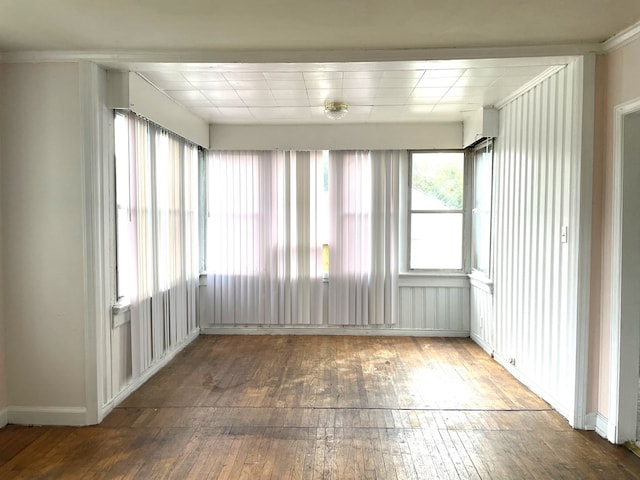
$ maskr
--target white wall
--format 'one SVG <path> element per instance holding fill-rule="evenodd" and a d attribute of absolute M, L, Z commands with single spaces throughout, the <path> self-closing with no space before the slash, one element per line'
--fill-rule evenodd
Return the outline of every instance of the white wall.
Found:
<path fill-rule="evenodd" d="M 486 350 L 495 351 L 496 357 L 527 385 L 547 400 L 573 423 L 574 419 L 578 320 L 578 294 L 576 290 L 578 272 L 579 232 L 575 227 L 579 210 L 575 206 L 576 173 L 575 163 L 581 147 L 575 140 L 575 131 L 581 124 L 580 109 L 576 108 L 577 82 L 581 74 L 581 64 L 573 63 L 502 108 L 500 112 L 500 128 L 494 155 L 494 193 L 492 231 L 492 276 L 494 283 L 493 297 L 490 290 L 480 284 L 472 284 L 471 334 Z M 564 225 L 569 227 L 567 243 L 561 243 L 561 230 Z"/>
<path fill-rule="evenodd" d="M 81 113 L 78 64 L 9 64 L 4 66 L 0 95 L 2 107 L 0 111 L 0 156 L 2 160 L 1 199 L 3 221 L 1 254 L 4 283 L 4 305 L 7 389 L 9 396 L 9 421 L 50 422 L 55 417 L 59 423 L 84 423 L 86 413 L 85 394 L 84 269 Z"/>
<path fill-rule="evenodd" d="M 267 150 L 274 149 L 323 150 L 376 149 L 380 150 L 391 149 L 451 149 L 462 148 L 462 122 L 453 123 L 359 124 L 339 123 L 332 125 L 253 125 L 249 126 L 233 125 L 210 125 L 210 148 L 214 150 Z"/>

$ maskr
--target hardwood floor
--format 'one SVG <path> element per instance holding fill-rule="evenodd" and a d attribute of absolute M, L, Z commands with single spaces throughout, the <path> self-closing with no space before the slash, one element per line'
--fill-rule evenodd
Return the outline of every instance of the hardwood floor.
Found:
<path fill-rule="evenodd" d="M 592 432 L 575 431 L 543 401 L 522 386 L 469 339 L 301 336 L 201 336 L 172 362 L 111 413 L 101 425 L 81 428 L 8 426 L 0 431 L 0 478 L 270 479 L 479 479 L 640 478 L 640 459 L 621 447 L 613 446 Z"/>

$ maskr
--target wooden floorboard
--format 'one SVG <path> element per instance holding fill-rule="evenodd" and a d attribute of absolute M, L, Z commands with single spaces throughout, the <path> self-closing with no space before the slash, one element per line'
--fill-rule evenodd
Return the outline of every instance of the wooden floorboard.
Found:
<path fill-rule="evenodd" d="M 0 430 L 0 479 L 24 478 L 141 479 L 385 479 L 611 479 L 640 478 L 640 459 L 621 447 L 611 445 L 593 432 L 573 431 L 562 417 L 512 377 L 469 339 L 326 336 L 202 336 L 118 407 L 100 425 L 80 428 L 8 426 Z"/>

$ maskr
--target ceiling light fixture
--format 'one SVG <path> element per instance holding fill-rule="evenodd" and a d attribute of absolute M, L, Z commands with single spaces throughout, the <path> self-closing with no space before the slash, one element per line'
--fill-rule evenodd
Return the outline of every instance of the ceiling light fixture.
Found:
<path fill-rule="evenodd" d="M 343 118 L 348 112 L 348 107 L 347 103 L 339 101 L 334 101 L 325 103 L 324 114 L 329 118 L 333 120 L 337 120 Z"/>

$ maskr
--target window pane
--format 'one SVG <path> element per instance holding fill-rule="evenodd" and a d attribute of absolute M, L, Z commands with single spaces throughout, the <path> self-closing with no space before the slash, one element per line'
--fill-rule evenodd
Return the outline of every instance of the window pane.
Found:
<path fill-rule="evenodd" d="M 445 269 L 458 270 L 462 269 L 463 213 L 411 213 L 411 222 L 410 269 Z"/>
<path fill-rule="evenodd" d="M 116 114 L 114 121 L 115 147 L 116 177 L 116 215 L 117 219 L 116 248 L 117 294 L 118 298 L 129 296 L 132 292 L 130 282 L 133 278 L 131 243 L 130 237 L 131 233 L 130 207 L 129 149 L 129 141 L 128 118 L 121 114 Z"/>
<path fill-rule="evenodd" d="M 492 150 L 490 146 L 475 153 L 474 164 L 474 203 L 472 213 L 472 268 L 488 275 L 489 273 L 490 249 L 490 225 L 491 203 L 492 167 Z"/>
<path fill-rule="evenodd" d="M 464 152 L 425 152 L 425 153 L 412 153 L 411 176 L 411 207 L 412 211 L 421 210 L 463 210 Z"/>

